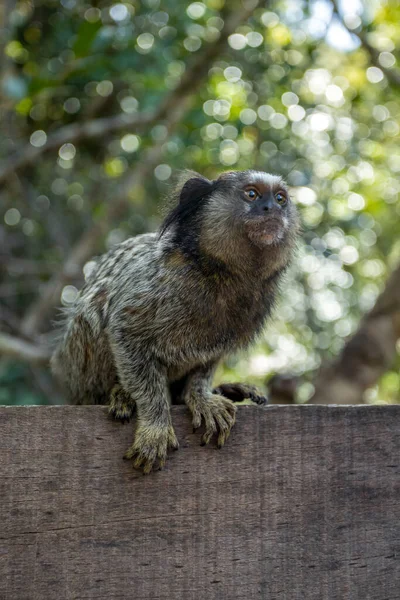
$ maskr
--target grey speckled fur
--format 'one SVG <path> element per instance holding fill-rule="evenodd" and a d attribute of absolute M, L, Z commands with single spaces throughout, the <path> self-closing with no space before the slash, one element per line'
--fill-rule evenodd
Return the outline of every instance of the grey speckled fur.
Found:
<path fill-rule="evenodd" d="M 212 377 L 219 360 L 230 352 L 248 345 L 260 331 L 273 305 L 280 277 L 290 261 L 298 232 L 297 213 L 287 194 L 286 186 L 279 177 L 251 171 L 226 173 L 212 183 L 196 174 L 189 174 L 178 190 L 178 205 L 159 232 L 141 235 L 127 240 L 104 255 L 98 262 L 68 314 L 61 341 L 52 358 L 52 370 L 64 383 L 73 404 L 109 404 L 113 417 L 127 420 L 137 409 L 138 421 L 134 443 L 125 455 L 146 472 L 165 463 L 168 448 L 178 448 L 169 412 L 171 386 L 178 383 L 183 399 L 191 410 L 195 428 L 204 420 L 206 429 L 202 442 L 208 443 L 214 433 L 218 433 L 218 445 L 225 443 L 235 419 L 235 408 L 228 398 L 211 392 Z M 249 202 L 245 190 L 253 185 L 262 190 L 258 202 Z M 286 207 L 279 206 L 275 200 L 278 189 L 286 196 Z"/>

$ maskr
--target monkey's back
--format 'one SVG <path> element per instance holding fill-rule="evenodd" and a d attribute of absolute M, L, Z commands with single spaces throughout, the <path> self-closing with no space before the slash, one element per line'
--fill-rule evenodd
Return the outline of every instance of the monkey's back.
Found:
<path fill-rule="evenodd" d="M 117 378 L 114 361 L 107 330 L 111 315 L 132 290 L 143 290 L 148 274 L 148 269 L 156 252 L 156 234 L 152 233 L 131 238 L 113 248 L 99 259 L 88 277 L 73 306 L 66 311 L 60 333 L 60 340 L 51 360 L 52 371 L 65 385 L 71 402 L 78 404 L 102 404 L 108 401 L 110 391 L 115 384 Z M 137 275 L 130 280 L 129 273 L 133 274 Z"/>

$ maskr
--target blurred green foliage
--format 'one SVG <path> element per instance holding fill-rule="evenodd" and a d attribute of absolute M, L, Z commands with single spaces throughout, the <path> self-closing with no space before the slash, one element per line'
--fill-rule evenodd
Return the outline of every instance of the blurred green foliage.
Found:
<path fill-rule="evenodd" d="M 364 34 L 376 52 L 374 64 L 357 36 L 349 32 L 334 14 L 330 1 L 278 0 L 256 9 L 253 16 L 230 37 L 228 47 L 209 68 L 208 77 L 176 132 L 169 137 L 162 122 L 140 136 L 133 129 L 74 144 L 67 143 L 9 179 L 1 194 L 0 231 L 3 281 L 0 285 L 1 303 L 9 314 L 21 319 L 46 282 L 59 268 L 72 246 L 92 220 L 112 199 L 122 179 L 154 141 L 163 141 L 163 157 L 146 184 L 130 198 L 130 209 L 118 223 L 112 223 L 101 250 L 132 235 L 154 229 L 160 221 L 160 202 L 176 170 L 189 167 L 213 178 L 220 170 L 256 168 L 284 175 L 303 214 L 304 233 L 296 264 L 288 276 L 274 320 L 250 353 L 230 359 L 218 376 L 262 382 L 273 372 L 302 373 L 306 382 L 300 389 L 300 401 L 308 398 L 312 378 L 321 361 L 334 356 L 357 327 L 361 315 L 371 308 L 391 269 L 400 261 L 400 145 L 400 89 L 389 83 L 383 70 L 395 67 L 400 34 L 400 3 L 349 1 L 338 7 L 348 27 Z M 154 109 L 179 80 L 195 54 L 216 38 L 223 24 L 220 14 L 222 0 L 195 2 L 149 0 L 115 3 L 103 0 L 91 3 L 78 0 L 19 0 L 10 13 L 3 9 L 5 39 L 2 81 L 0 157 L 2 161 L 28 144 L 39 148 L 51 133 L 66 125 L 122 113 L 128 114 Z M 46 402 L 46 390 L 30 367 L 3 361 L 0 365 L 0 403 Z M 398 362 L 367 395 L 368 401 L 398 402 L 400 385 Z M 67 305 L 74 300 L 80 280 L 64 288 L 60 303 Z M 12 330 L 12 320 L 5 318 L 6 325 Z"/>

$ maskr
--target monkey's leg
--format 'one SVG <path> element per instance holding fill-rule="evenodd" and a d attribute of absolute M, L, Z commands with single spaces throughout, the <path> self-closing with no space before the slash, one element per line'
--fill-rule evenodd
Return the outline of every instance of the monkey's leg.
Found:
<path fill-rule="evenodd" d="M 262 395 L 257 388 L 257 387 L 250 384 L 240 383 L 226 383 L 214 388 L 213 393 L 221 395 L 229 399 L 234 402 L 240 402 L 246 399 L 249 399 L 253 402 L 259 405 L 266 405 L 269 401 L 267 397 Z"/>
<path fill-rule="evenodd" d="M 217 444 L 219 448 L 222 447 L 229 437 L 231 429 L 235 422 L 236 407 L 230 400 L 222 396 L 211 391 L 212 380 L 216 365 L 212 365 L 195 371 L 188 376 L 184 392 L 184 400 L 192 414 L 192 420 L 194 429 L 199 428 L 203 419 L 205 426 L 205 432 L 202 438 L 202 445 L 208 444 L 214 434 L 218 434 Z"/>
<path fill-rule="evenodd" d="M 166 461 L 168 449 L 178 449 L 179 445 L 172 424 L 170 414 L 170 402 L 167 375 L 164 367 L 158 363 L 156 359 L 139 352 L 133 356 L 127 353 L 126 347 L 118 348 L 114 347 L 114 355 L 120 384 L 124 391 L 131 399 L 129 406 L 136 402 L 137 412 L 137 423 L 134 441 L 132 445 L 125 454 L 124 458 L 133 460 L 134 468 L 141 468 L 146 475 L 156 468 L 162 468 Z"/>
<path fill-rule="evenodd" d="M 109 404 L 109 414 L 115 419 L 121 421 L 121 423 L 129 422 L 136 410 L 136 401 L 123 389 L 121 385 L 117 384 L 112 388 Z"/>

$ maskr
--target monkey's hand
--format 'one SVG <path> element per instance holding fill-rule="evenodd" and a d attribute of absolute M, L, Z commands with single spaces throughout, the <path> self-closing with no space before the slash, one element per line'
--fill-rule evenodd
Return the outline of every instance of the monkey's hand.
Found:
<path fill-rule="evenodd" d="M 121 421 L 121 423 L 128 422 L 135 412 L 136 408 L 136 404 L 133 398 L 119 385 L 115 385 L 111 392 L 111 395 L 109 405 L 109 414 L 115 419 Z"/>
<path fill-rule="evenodd" d="M 132 459 L 134 468 L 141 468 L 144 474 L 147 474 L 154 470 L 162 469 L 166 463 L 168 449 L 178 450 L 179 446 L 172 424 L 164 425 L 139 422 L 137 428 L 134 442 L 124 455 L 124 459 Z"/>
<path fill-rule="evenodd" d="M 192 419 L 194 430 L 200 427 L 203 419 L 205 426 L 205 432 L 202 437 L 202 445 L 208 444 L 214 434 L 218 434 L 217 444 L 220 449 L 228 439 L 231 430 L 235 422 L 236 408 L 232 402 L 222 396 L 215 394 L 210 394 L 204 397 L 196 394 L 187 400 L 187 404 L 192 413 Z"/>
<path fill-rule="evenodd" d="M 137 423 L 134 442 L 124 455 L 124 459 L 132 459 L 134 467 L 142 469 L 145 474 L 164 466 L 169 448 L 178 449 L 178 442 L 172 424 L 170 413 L 170 399 L 166 367 L 161 363 L 143 347 L 127 342 L 127 332 L 129 328 L 120 329 L 121 324 L 118 320 L 115 330 L 111 329 L 111 338 L 115 355 L 115 360 L 119 382 L 123 390 L 115 394 L 110 409 L 119 416 L 126 417 L 127 411 L 126 402 L 130 408 L 136 404 L 137 416 Z"/>
<path fill-rule="evenodd" d="M 253 385 L 242 383 L 225 383 L 227 384 L 222 384 L 213 390 L 213 393 L 221 395 L 229 399 L 233 402 L 240 402 L 246 399 L 248 399 L 259 405 L 266 405 L 269 401 L 267 397 L 260 394 L 259 390 Z"/>

